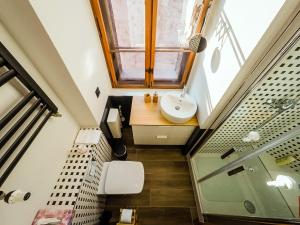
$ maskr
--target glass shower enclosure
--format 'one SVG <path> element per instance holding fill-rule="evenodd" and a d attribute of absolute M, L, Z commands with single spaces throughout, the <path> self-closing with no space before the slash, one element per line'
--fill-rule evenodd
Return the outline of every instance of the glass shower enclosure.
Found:
<path fill-rule="evenodd" d="M 199 203 L 203 214 L 224 215 L 284 219 L 299 222 L 300 214 L 300 42 L 298 38 L 282 56 L 268 71 L 230 114 L 205 140 L 190 158 Z"/>

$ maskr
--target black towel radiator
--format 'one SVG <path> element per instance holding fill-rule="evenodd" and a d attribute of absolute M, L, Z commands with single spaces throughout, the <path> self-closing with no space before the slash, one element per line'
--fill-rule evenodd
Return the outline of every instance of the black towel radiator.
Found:
<path fill-rule="evenodd" d="M 23 115 L 18 118 L 14 124 L 13 123 L 6 133 L 0 136 L 0 169 L 1 173 L 0 182 L 0 187 L 1 187 L 12 171 L 34 140 L 48 120 L 53 115 L 58 114 L 58 108 L 38 85 L 12 55 L 0 41 L 0 67 L 6 67 L 6 72 L 0 74 L 0 87 L 9 81 L 14 78 L 19 81 L 28 89 L 29 93 L 20 101 L 5 115 L 0 118 L 0 131 L 30 102 L 34 103 L 27 109 Z M 3 146 L 12 138 L 14 138 L 11 145 L 4 151 Z M 14 153 L 18 147 L 27 136 L 27 140 L 18 152 Z M 38 111 L 30 122 L 26 120 L 31 116 L 33 116 L 33 114 L 37 109 Z M 20 130 L 25 121 L 29 122 L 23 130 Z M 18 136 L 14 135 L 19 129 L 21 132 Z M 11 162 L 4 168 L 4 164 L 8 163 L 9 158 Z M 32 136 L 27 135 L 30 131 Z M 35 125 L 37 125 L 34 131 L 33 129 Z M 42 121 L 38 124 L 39 119 Z M 6 169 L 2 172 L 3 168 Z M 15 158 L 12 158 L 13 154 Z M 1 95 L 0 100 L 1 102 Z"/>

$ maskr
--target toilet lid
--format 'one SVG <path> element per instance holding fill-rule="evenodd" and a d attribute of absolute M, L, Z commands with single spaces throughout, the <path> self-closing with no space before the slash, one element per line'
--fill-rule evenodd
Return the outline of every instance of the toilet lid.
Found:
<path fill-rule="evenodd" d="M 144 168 L 142 162 L 130 161 L 112 161 L 109 166 L 106 178 L 105 189 L 105 194 L 134 194 L 139 193 L 142 191 L 144 183 Z"/>

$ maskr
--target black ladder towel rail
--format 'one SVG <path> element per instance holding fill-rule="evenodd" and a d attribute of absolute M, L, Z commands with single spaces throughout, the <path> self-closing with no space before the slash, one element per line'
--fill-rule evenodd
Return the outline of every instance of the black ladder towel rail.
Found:
<path fill-rule="evenodd" d="M 9 70 L 2 74 L 1 73 L 0 80 L 0 87 L 6 83 L 10 80 L 16 76 L 14 75 L 16 75 L 14 70 L 12 69 L 13 70 Z"/>
<path fill-rule="evenodd" d="M 36 137 L 46 123 L 52 115 L 58 113 L 58 108 L 18 62 L 0 41 L 0 68 L 5 67 L 0 74 L 0 87 L 4 85 L 12 79 L 14 78 L 21 82 L 26 89 L 28 89 L 28 94 L 23 97 L 9 112 L 4 115 L 0 115 L 0 132 L 4 128 L 9 125 L 5 134 L 1 134 L 0 139 L 0 150 L 1 154 L 0 163 L 0 187 L 1 187 Z M 22 111 L 26 106 L 27 108 L 25 112 Z M 10 146 L 5 146 L 10 143 Z"/>
<path fill-rule="evenodd" d="M 26 95 L 14 108 L 1 119 L 0 120 L 0 130 L 2 130 L 2 129 L 23 107 L 33 98 L 35 94 L 34 91 L 32 91 Z"/>

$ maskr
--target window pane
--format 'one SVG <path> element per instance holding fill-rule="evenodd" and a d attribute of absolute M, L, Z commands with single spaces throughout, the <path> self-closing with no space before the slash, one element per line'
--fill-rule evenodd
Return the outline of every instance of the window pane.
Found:
<path fill-rule="evenodd" d="M 100 0 L 101 10 L 102 13 L 106 31 L 108 36 L 109 43 L 117 78 L 118 81 L 143 81 L 145 78 L 145 3 L 141 0 Z"/>
<path fill-rule="evenodd" d="M 136 80 L 144 80 L 145 76 L 145 53 L 143 52 L 118 52 L 120 53 L 116 53 L 112 56 L 114 56 L 115 65 L 117 65 L 117 69 L 119 77 L 119 80 L 125 81 Z"/>
<path fill-rule="evenodd" d="M 180 82 L 185 66 L 187 57 L 189 53 L 187 52 L 180 52 L 179 49 L 186 48 L 188 47 L 188 41 L 193 34 L 197 24 L 199 16 L 202 1 L 198 0 L 158 0 L 158 6 L 156 32 L 156 50 L 154 68 L 154 81 L 173 81 Z M 177 48 L 178 52 L 174 52 Z"/>
<path fill-rule="evenodd" d="M 140 0 L 106 0 L 104 1 L 100 0 L 101 9 L 104 19 L 107 32 L 110 36 L 111 46 L 112 49 L 119 48 L 145 48 L 145 5 L 144 1 Z"/>
<path fill-rule="evenodd" d="M 158 12 L 156 34 L 156 48 L 165 47 L 188 47 L 188 40 L 193 33 L 193 31 L 196 26 L 198 17 L 199 17 L 200 7 L 202 1 L 196 0 L 158 0 Z"/>
<path fill-rule="evenodd" d="M 182 72 L 184 68 L 188 54 L 189 53 L 179 52 L 156 52 L 155 57 L 154 79 L 156 81 L 176 81 L 174 82 L 180 81 Z"/>

